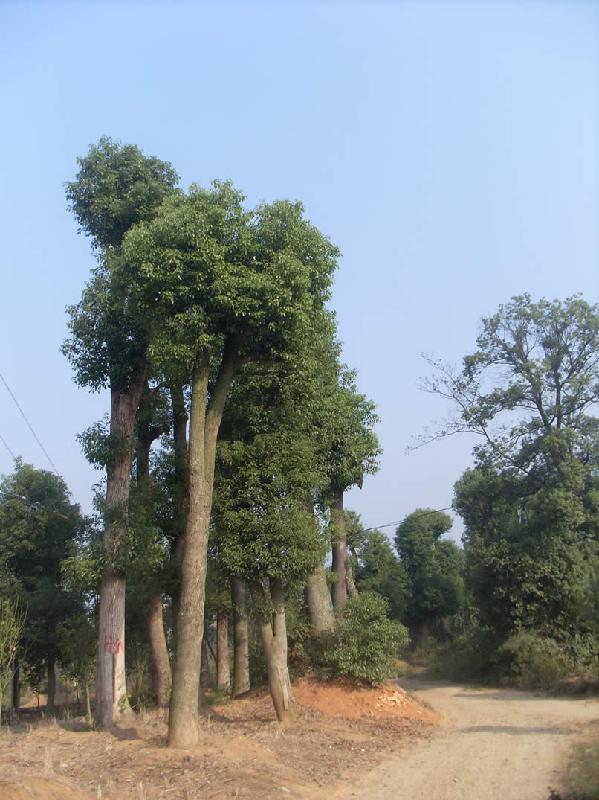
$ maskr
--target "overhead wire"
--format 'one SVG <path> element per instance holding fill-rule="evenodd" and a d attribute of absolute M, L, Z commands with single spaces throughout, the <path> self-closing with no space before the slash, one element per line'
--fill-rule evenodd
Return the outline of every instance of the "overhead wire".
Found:
<path fill-rule="evenodd" d="M 399 520 L 393 522 L 382 524 L 384 525 L 375 526 L 364 529 L 364 532 L 368 532 L 377 530 L 388 527 L 399 525 L 404 520 Z M 422 516 L 430 514 L 453 510 L 451 506 L 440 509 L 434 509 L 418 511 L 412 513 L 417 513 Z"/>
<path fill-rule="evenodd" d="M 38 436 L 13 392 L 3 375 L 0 372 L 0 379 L 8 392 L 28 427 L 34 438 L 50 464 L 57 475 L 60 474 L 54 462 Z M 2 440 L 7 447 L 8 451 L 12 452 L 6 443 Z"/>
<path fill-rule="evenodd" d="M 16 457 L 12 450 L 6 441 L 0 433 L 0 440 L 13 459 L 13 460 L 17 458 Z"/>

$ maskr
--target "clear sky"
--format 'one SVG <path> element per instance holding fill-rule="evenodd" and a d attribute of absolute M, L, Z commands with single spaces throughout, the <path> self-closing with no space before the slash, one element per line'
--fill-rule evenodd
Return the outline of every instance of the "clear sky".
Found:
<path fill-rule="evenodd" d="M 76 388 L 59 347 L 66 334 L 65 305 L 76 302 L 93 260 L 66 207 L 63 184 L 76 173 L 75 158 L 102 134 L 138 144 L 148 153 L 172 161 L 185 184 L 229 177 L 254 201 L 286 197 L 303 199 L 309 216 L 344 252 L 333 295 L 346 362 L 359 371 L 359 387 L 377 403 L 383 452 L 381 472 L 348 498 L 368 526 L 397 520 L 418 506 L 444 507 L 451 503 L 453 483 L 469 463 L 472 440 L 451 439 L 405 455 L 412 436 L 449 410 L 418 390 L 418 379 L 428 371 L 419 354 L 429 352 L 456 362 L 474 345 L 479 319 L 517 292 L 556 298 L 579 292 L 594 303 L 599 295 L 599 3 L 553 2 L 363 2 L 193 3 L 7 2 L 0 2 L 0 137 L 1 319 L 0 368 L 78 502 L 87 510 L 96 473 L 85 462 L 74 436 L 108 409 L 107 397 Z M 38 466 L 48 466 L 43 454 L 0 384 L 0 433 L 13 451 Z M 0 444 L 0 473 L 11 471 L 11 457 Z"/>

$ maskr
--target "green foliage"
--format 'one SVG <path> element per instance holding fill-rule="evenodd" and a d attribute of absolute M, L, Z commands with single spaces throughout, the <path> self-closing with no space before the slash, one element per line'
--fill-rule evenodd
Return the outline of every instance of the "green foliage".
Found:
<path fill-rule="evenodd" d="M 378 421 L 373 403 L 357 391 L 355 371 L 336 365 L 333 373 L 323 387 L 318 414 L 318 426 L 323 459 L 328 477 L 328 493 L 336 491 L 345 491 L 355 485 L 361 486 L 364 475 L 375 473 L 378 469 L 378 458 L 380 451 L 377 437 L 372 428 Z"/>
<path fill-rule="evenodd" d="M 358 683 L 377 685 L 397 673 L 397 662 L 401 649 L 409 643 L 407 628 L 387 617 L 387 602 L 377 594 L 365 592 L 349 599 L 338 619 L 335 633 L 321 637 L 316 661 L 334 676 L 345 676 Z"/>
<path fill-rule="evenodd" d="M 406 517 L 397 528 L 395 542 L 407 579 L 408 596 L 406 618 L 408 625 L 417 633 L 419 640 L 434 631 L 430 630 L 443 620 L 456 614 L 463 608 L 465 600 L 464 589 L 464 568 L 463 553 L 454 542 L 439 538 L 452 528 L 452 520 L 447 514 L 429 509 L 419 509 Z"/>
<path fill-rule="evenodd" d="M 405 620 L 408 601 L 408 585 L 406 572 L 403 563 L 398 560 L 387 537 L 380 531 L 373 530 L 363 533 L 362 540 L 356 549 L 356 556 L 357 564 L 355 572 L 356 585 L 360 592 L 375 592 L 385 598 L 389 605 L 389 612 L 392 619 Z M 355 530 L 348 534 L 348 543 L 355 539 Z"/>
<path fill-rule="evenodd" d="M 22 606 L 27 608 L 28 624 L 23 636 L 23 647 L 29 666 L 33 669 L 39 668 L 49 657 L 55 657 L 57 652 L 56 635 L 57 626 L 80 608 L 82 599 L 78 592 L 67 590 L 62 581 L 61 569 L 63 560 L 73 553 L 77 537 L 81 535 L 87 522 L 82 518 L 78 505 L 71 503 L 66 485 L 60 477 L 17 460 L 14 472 L 0 481 L 0 562 L 3 566 L 3 573 L 12 576 L 12 584 Z"/>
<path fill-rule="evenodd" d="M 494 670 L 502 683 L 530 689 L 555 689 L 571 668 L 571 663 L 563 649 L 555 640 L 542 637 L 530 632 L 521 631 L 508 638 L 497 650 L 494 659 Z"/>
<path fill-rule="evenodd" d="M 25 613 L 17 602 L 6 599 L 0 599 L 0 715 L 2 701 L 6 688 L 11 680 L 18 648 L 25 625 Z"/>
<path fill-rule="evenodd" d="M 75 181 L 66 183 L 66 195 L 81 230 L 92 238 L 95 247 L 100 249 L 115 248 L 121 244 L 124 235 L 134 224 L 151 219 L 166 196 L 174 191 L 179 177 L 169 163 L 145 156 L 139 148 L 133 145 L 123 145 L 103 135 L 97 144 L 91 146 L 86 156 L 78 159 L 79 169 Z"/>
<path fill-rule="evenodd" d="M 539 485 L 537 476 L 515 476 L 489 468 L 468 470 L 455 486 L 455 506 L 464 519 L 468 582 L 480 612 L 481 623 L 493 626 L 502 636 L 523 627 L 535 630 L 545 636 L 560 640 L 594 630 L 596 616 L 598 555 L 597 542 L 591 532 L 594 528 L 596 512 L 593 499 L 595 479 L 588 468 L 576 461 L 568 460 L 562 463 L 557 475 L 546 474 L 544 484 Z"/>
<path fill-rule="evenodd" d="M 96 625 L 87 613 L 79 613 L 60 623 L 57 629 L 58 645 L 61 667 L 63 672 L 72 679 L 88 686 L 93 682 L 95 664 L 97 637 Z"/>

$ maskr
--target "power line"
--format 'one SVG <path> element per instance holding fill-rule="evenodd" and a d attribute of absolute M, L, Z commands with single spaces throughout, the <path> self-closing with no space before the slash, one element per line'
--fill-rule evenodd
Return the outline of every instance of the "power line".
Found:
<path fill-rule="evenodd" d="M 43 452 L 54 471 L 57 475 L 60 474 L 52 459 L 36 433 L 14 394 L 3 375 L 0 372 L 0 379 L 3 383 L 32 434 L 40 448 Z"/>
<path fill-rule="evenodd" d="M 9 453 L 13 459 L 13 460 L 17 458 L 16 457 L 9 445 L 8 445 L 6 441 L 2 436 L 0 433 L 0 440 Z"/>
<path fill-rule="evenodd" d="M 403 520 L 396 521 L 377 526 L 371 527 L 364 529 L 364 532 L 368 532 L 377 530 L 388 527 L 399 525 Z M 425 510 L 414 512 L 422 516 L 430 514 L 452 510 L 452 506 L 440 509 L 434 510 Z"/>

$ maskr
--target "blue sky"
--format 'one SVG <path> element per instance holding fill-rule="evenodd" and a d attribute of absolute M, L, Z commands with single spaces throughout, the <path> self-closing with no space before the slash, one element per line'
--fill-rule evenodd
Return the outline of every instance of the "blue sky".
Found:
<path fill-rule="evenodd" d="M 560 298 L 578 291 L 594 303 L 599 285 L 599 4 L 568 2 L 213 3 L 0 3 L 1 220 L 0 367 L 50 454 L 84 508 L 89 508 L 91 484 L 99 477 L 83 459 L 75 435 L 108 410 L 107 397 L 76 388 L 59 347 L 66 334 L 65 304 L 76 302 L 92 262 L 88 241 L 79 236 L 66 208 L 63 185 L 76 171 L 75 157 L 105 133 L 173 162 L 185 184 L 230 177 L 252 202 L 282 197 L 303 199 L 309 216 L 344 252 L 333 295 L 346 362 L 358 370 L 360 388 L 376 402 L 381 419 L 382 469 L 347 499 L 369 526 L 397 520 L 418 506 L 445 507 L 451 503 L 453 483 L 469 463 L 472 440 L 454 438 L 405 455 L 412 437 L 449 412 L 439 401 L 418 391 L 419 378 L 428 371 L 420 353 L 433 353 L 456 363 L 473 346 L 480 317 L 517 292 Z M 40 467 L 48 464 L 5 390 L 0 385 L 0 432 L 12 450 Z M 11 471 L 11 456 L 0 446 L 0 472 Z"/>

